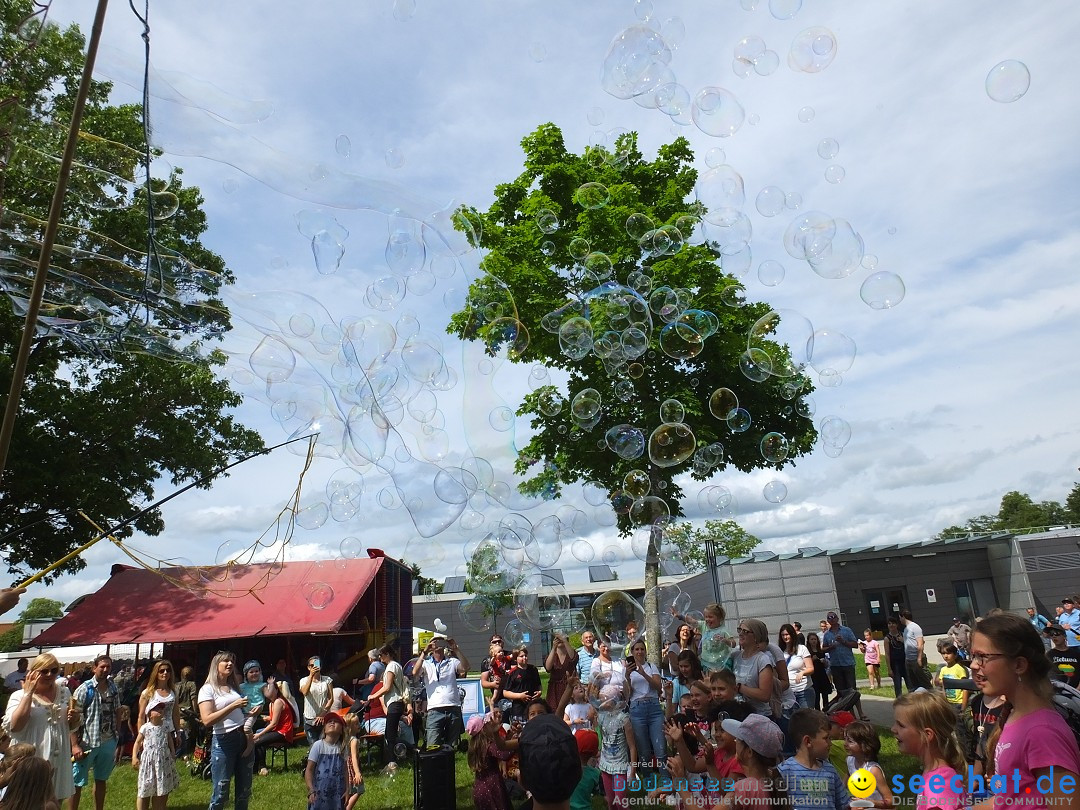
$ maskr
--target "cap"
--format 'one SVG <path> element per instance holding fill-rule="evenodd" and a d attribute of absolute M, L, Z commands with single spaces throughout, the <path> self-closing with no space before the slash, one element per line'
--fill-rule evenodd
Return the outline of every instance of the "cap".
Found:
<path fill-rule="evenodd" d="M 742 721 L 727 719 L 723 720 L 721 724 L 723 730 L 744 743 L 757 753 L 765 757 L 772 758 L 778 757 L 781 753 L 783 748 L 783 734 L 777 725 L 764 715 L 752 714 Z"/>
<path fill-rule="evenodd" d="M 328 723 L 335 722 L 343 726 L 345 725 L 343 718 L 335 712 L 327 712 L 323 717 L 323 723 L 324 727 Z"/>
<path fill-rule="evenodd" d="M 486 722 L 485 715 L 476 714 L 476 715 L 471 716 L 466 724 L 466 731 L 470 737 L 475 736 L 482 730 Z"/>
<path fill-rule="evenodd" d="M 244 664 L 243 670 L 243 674 L 246 675 L 249 670 L 255 669 L 262 670 L 261 664 L 255 660 L 250 660 Z"/>
<path fill-rule="evenodd" d="M 565 802 L 573 794 L 582 776 L 582 770 L 577 742 L 566 724 L 554 715 L 544 714 L 536 717 L 526 723 L 519 738 L 519 765 L 522 784 L 533 796 L 534 800 L 541 803 Z"/>
<path fill-rule="evenodd" d="M 144 711 L 148 714 L 155 708 L 159 706 L 163 706 L 172 702 L 172 698 L 164 698 L 156 694 L 150 699 Z"/>
<path fill-rule="evenodd" d="M 838 711 L 828 715 L 829 721 L 842 727 L 846 727 L 857 720 L 851 712 L 845 711 Z"/>
<path fill-rule="evenodd" d="M 596 732 L 588 729 L 579 729 L 574 734 L 577 747 L 580 756 L 588 758 L 594 757 L 598 754 L 599 746 L 599 738 Z"/>
<path fill-rule="evenodd" d="M 1043 632 L 1046 634 L 1058 634 L 1065 635 L 1065 629 L 1060 625 L 1055 623 L 1051 623 L 1045 627 Z"/>
<path fill-rule="evenodd" d="M 956 622 L 960 621 L 960 618 L 958 617 L 953 617 L 953 621 Z"/>
<path fill-rule="evenodd" d="M 826 617 L 827 620 L 831 622 L 834 621 L 838 621 L 839 619 L 838 615 L 834 612 L 829 612 Z"/>
<path fill-rule="evenodd" d="M 1062 604 L 1075 604 L 1075 601 L 1073 597 L 1067 597 L 1062 600 Z"/>

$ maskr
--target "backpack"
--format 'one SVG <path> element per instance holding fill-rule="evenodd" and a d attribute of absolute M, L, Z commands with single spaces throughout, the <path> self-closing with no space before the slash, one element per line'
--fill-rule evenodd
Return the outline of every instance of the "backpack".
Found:
<path fill-rule="evenodd" d="M 1058 681 L 1051 681 L 1053 689 L 1052 703 L 1054 708 L 1063 718 L 1071 731 L 1078 746 L 1080 746 L 1080 691 L 1064 682 Z"/>

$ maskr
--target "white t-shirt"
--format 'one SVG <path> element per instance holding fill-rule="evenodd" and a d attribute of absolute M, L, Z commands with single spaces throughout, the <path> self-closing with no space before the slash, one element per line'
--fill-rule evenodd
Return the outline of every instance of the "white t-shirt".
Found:
<path fill-rule="evenodd" d="M 405 679 L 402 665 L 396 661 L 391 660 L 386 666 L 382 681 L 384 681 L 386 674 L 391 674 L 392 677 L 390 689 L 380 696 L 383 703 L 384 709 L 388 709 L 391 704 L 402 700 L 404 695 L 405 688 Z"/>
<path fill-rule="evenodd" d="M 769 653 L 772 655 L 775 665 L 774 669 L 777 674 L 777 684 L 782 683 L 779 673 L 782 669 L 784 675 L 787 675 L 786 656 L 779 646 L 775 642 L 770 642 L 768 646 Z M 789 681 L 780 696 L 783 708 L 789 709 L 795 706 L 796 700 L 794 692 Z"/>
<path fill-rule="evenodd" d="M 332 679 L 326 676 L 320 676 L 318 680 L 312 682 L 309 690 L 304 696 L 303 714 L 305 723 L 310 723 L 325 713 L 325 707 L 332 688 Z M 311 680 L 311 676 L 306 676 L 299 681 L 302 694 L 305 685 Z"/>
<path fill-rule="evenodd" d="M 431 658 L 425 660 L 421 669 L 426 691 L 428 709 L 437 708 L 456 707 L 460 706 L 460 695 L 457 684 L 457 673 L 461 663 L 457 658 L 449 657 L 437 663 Z"/>
<path fill-rule="evenodd" d="M 216 688 L 210 684 L 204 684 L 198 691 L 198 703 L 212 702 L 214 712 L 220 711 L 243 697 L 231 687 Z M 213 725 L 213 734 L 218 735 L 224 734 L 242 727 L 244 723 L 245 717 L 243 710 L 238 707 L 231 711 Z"/>
<path fill-rule="evenodd" d="M 602 673 L 604 683 L 601 685 L 611 685 L 623 687 L 626 681 L 625 672 L 625 666 L 623 662 L 618 660 L 613 659 L 608 662 L 603 662 L 598 655 L 592 662 L 590 672 L 590 680 L 595 681 Z"/>
<path fill-rule="evenodd" d="M 806 661 L 811 657 L 807 648 L 803 645 L 797 645 L 796 653 L 786 654 L 787 663 L 786 666 L 789 678 L 789 684 L 793 693 L 803 693 L 810 682 L 810 676 L 806 676 L 800 680 L 796 678 L 806 665 Z"/>
<path fill-rule="evenodd" d="M 659 676 L 659 669 L 653 664 L 647 662 L 631 672 L 629 677 L 630 685 L 630 703 L 643 698 L 653 697 L 658 699 L 659 693 L 640 672 L 646 673 L 651 676 Z"/>
<path fill-rule="evenodd" d="M 918 640 L 923 638 L 923 632 L 920 626 L 910 620 L 903 628 L 903 633 L 905 652 L 905 659 L 908 661 L 915 661 L 918 657 Z"/>

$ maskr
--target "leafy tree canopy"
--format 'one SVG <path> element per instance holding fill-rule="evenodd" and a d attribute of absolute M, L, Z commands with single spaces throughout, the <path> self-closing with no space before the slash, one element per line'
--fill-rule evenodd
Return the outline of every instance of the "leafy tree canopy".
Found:
<path fill-rule="evenodd" d="M 744 200 L 741 178 L 729 167 L 716 168 L 699 181 L 688 142 L 682 138 L 660 147 L 654 161 L 644 159 L 633 132 L 619 137 L 612 152 L 590 148 L 582 156 L 569 152 L 556 125 L 545 124 L 523 139 L 524 171 L 516 180 L 495 187 L 495 200 L 487 211 L 460 210 L 457 223 L 485 250 L 481 275 L 470 287 L 465 308 L 453 315 L 448 330 L 464 339 L 483 341 L 489 353 L 542 367 L 533 377 L 538 384 L 521 402 L 517 414 L 530 417 L 534 434 L 516 459 L 522 492 L 555 499 L 565 484 L 584 481 L 611 500 L 622 535 L 641 525 L 652 533 L 634 549 L 646 563 L 646 586 L 655 581 L 665 524 L 683 514 L 684 488 L 730 467 L 743 471 L 783 467 L 810 450 L 816 436 L 805 397 L 812 387 L 803 372 L 808 334 L 800 335 L 798 318 L 771 311 L 767 304 L 744 304 L 739 283 L 723 266 L 746 248 L 750 222 L 740 210 Z M 549 378 L 546 369 L 559 369 L 567 378 L 565 388 Z M 786 334 L 802 337 L 788 345 Z"/>
<path fill-rule="evenodd" d="M 1029 495 L 1015 491 L 1008 492 L 1002 498 L 998 513 L 994 515 L 981 515 L 969 519 L 961 526 L 950 526 L 937 533 L 936 540 L 969 534 L 1002 531 L 1016 532 L 1028 529 L 1044 528 L 1057 525 L 1080 523 L 1080 484 L 1075 484 L 1063 503 L 1051 501 L 1035 502 Z"/>
<path fill-rule="evenodd" d="M 19 615 L 13 627 L 9 630 L 0 635 L 0 652 L 13 652 L 22 648 L 24 625 L 28 622 L 44 619 L 52 619 L 62 617 L 64 605 L 61 601 L 45 598 L 35 598 L 29 602 Z"/>
<path fill-rule="evenodd" d="M 139 107 L 108 105 L 109 84 L 94 82 L 86 109 L 70 191 L 65 199 L 62 222 L 0 497 L 0 528 L 8 570 L 19 575 L 41 568 L 94 536 L 94 529 L 77 514 L 80 508 L 103 526 L 131 516 L 152 499 L 155 484 L 164 476 L 174 485 L 202 478 L 229 461 L 262 448 L 258 435 L 238 424 L 229 413 L 241 400 L 213 371 L 225 359 L 210 346 L 229 326 L 228 311 L 219 299 L 220 288 L 233 280 L 222 259 L 199 241 L 207 225 L 198 188 L 184 186 L 179 169 L 158 171 L 149 188 L 157 216 L 151 229 L 142 157 L 146 146 Z M 25 304 L 82 65 L 84 41 L 77 28 L 37 27 L 29 0 L 0 0 L 0 143 L 7 161 L 0 188 L 0 276 L 6 296 L 0 306 L 0 405 L 9 391 L 13 355 L 21 334 Z M 163 525 L 159 511 L 149 511 L 119 535 L 161 533 Z M 70 572 L 84 566 L 77 558 L 66 567 Z"/>
<path fill-rule="evenodd" d="M 706 541 L 711 539 L 717 556 L 725 556 L 731 558 L 745 557 L 760 544 L 759 538 L 745 531 L 733 520 L 707 520 L 702 528 L 696 528 L 690 523 L 685 522 L 672 525 L 665 530 L 665 538 L 675 546 L 688 571 L 692 573 L 703 571 L 707 569 L 706 548 Z"/>

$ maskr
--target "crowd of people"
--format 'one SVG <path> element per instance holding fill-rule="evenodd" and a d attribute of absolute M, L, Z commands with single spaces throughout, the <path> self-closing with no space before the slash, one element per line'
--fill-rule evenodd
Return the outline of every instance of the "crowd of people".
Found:
<path fill-rule="evenodd" d="M 616 640 L 585 629 L 578 645 L 556 632 L 543 662 L 548 688 L 525 646 L 512 647 L 495 633 L 479 672 L 487 709 L 463 724 L 461 680 L 472 665 L 455 640 L 438 633 L 404 666 L 391 644 L 369 652 L 367 674 L 345 685 L 324 672 L 320 655 L 305 660 L 306 674 L 294 682 L 283 659 L 267 674 L 258 660 L 240 664 L 229 651 L 215 654 L 201 687 L 188 666 L 177 676 L 169 660 L 157 660 L 113 678 L 111 658 L 100 655 L 86 671 L 63 682 L 56 657 L 47 652 L 24 664 L 6 682 L 13 686 L 0 735 L 0 810 L 10 807 L 13 795 L 42 796 L 41 805 L 78 809 L 83 788 L 91 785 L 96 810 L 104 810 L 108 777 L 127 749 L 137 773 L 137 810 L 163 810 L 179 782 L 177 760 L 191 755 L 200 733 L 206 735 L 211 786 L 210 810 L 248 808 L 256 775 L 266 773 L 267 751 L 303 735 L 309 744 L 304 776 L 311 810 L 351 810 L 364 792 L 360 744 L 365 735 L 382 736 L 383 767 L 390 772 L 416 743 L 453 750 L 466 745 L 477 809 L 501 810 L 565 793 L 555 806 L 585 809 L 601 793 L 611 808 L 627 805 L 630 794 L 646 793 L 649 801 L 689 807 L 780 803 L 798 809 L 852 807 L 846 779 L 859 770 L 874 776 L 875 791 L 861 804 L 885 810 L 898 802 L 879 760 L 880 738 L 864 714 L 856 681 L 856 653 L 861 654 L 872 689 L 890 674 L 896 695 L 893 730 L 900 750 L 919 759 L 925 778 L 920 806 L 956 807 L 972 798 L 951 776 L 1009 774 L 996 791 L 1003 797 L 1059 796 L 1080 773 L 1080 754 L 1073 731 L 1053 705 L 1054 680 L 1075 687 L 1080 649 L 1080 613 L 1070 598 L 1053 622 L 1030 609 L 1026 618 L 995 611 L 971 627 L 957 618 L 937 646 L 945 665 L 931 675 L 922 630 L 906 610 L 889 618 L 889 631 L 879 640 L 868 629 L 856 634 L 831 610 L 812 633 L 793 620 L 774 632 L 758 619 L 744 618 L 729 627 L 723 606 L 708 604 L 697 619 L 675 614 L 671 637 L 655 657 L 632 622 Z M 555 774 L 529 746 L 530 738 L 567 760 Z M 543 787 L 530 786 L 529 771 L 545 774 Z"/>

